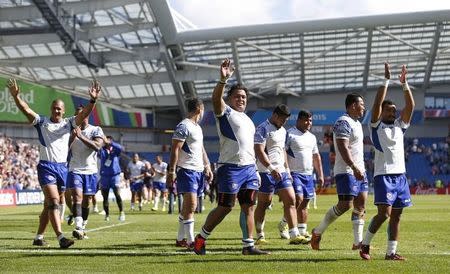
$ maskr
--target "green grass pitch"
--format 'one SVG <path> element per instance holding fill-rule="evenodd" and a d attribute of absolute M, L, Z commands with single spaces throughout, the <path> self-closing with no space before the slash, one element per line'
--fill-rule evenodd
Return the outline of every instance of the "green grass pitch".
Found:
<path fill-rule="evenodd" d="M 174 246 L 178 224 L 176 214 L 172 215 L 160 212 L 151 212 L 149 205 L 145 206 L 143 212 L 129 212 L 129 201 L 125 202 L 127 210 L 127 221 L 119 224 L 116 204 L 112 204 L 111 222 L 106 223 L 101 215 L 91 213 L 88 228 L 94 231 L 88 232 L 89 239 L 78 241 L 69 250 L 59 250 L 52 228 L 48 227 L 45 238 L 51 245 L 46 248 L 38 248 L 31 245 L 36 230 L 41 206 L 23 206 L 11 208 L 0 208 L 0 273 L 25 272 L 83 273 L 113 272 L 130 273 L 316 273 L 411 273 L 415 272 L 440 273 L 450 273 L 450 196 L 413 196 L 414 206 L 405 210 L 402 219 L 398 252 L 407 258 L 406 262 L 384 261 L 386 245 L 386 225 L 385 223 L 373 240 L 372 261 L 362 261 L 357 251 L 352 251 L 352 226 L 348 212 L 331 225 L 323 236 L 321 251 L 312 251 L 309 246 L 293 246 L 278 237 L 277 224 L 281 216 L 282 209 L 280 203 L 276 202 L 272 211 L 267 211 L 265 230 L 269 244 L 263 247 L 273 253 L 266 256 L 241 256 L 241 236 L 238 217 L 239 210 L 237 206 L 216 229 L 208 239 L 206 256 L 199 256 Z M 327 209 L 336 202 L 337 197 L 333 195 L 318 197 L 318 210 L 310 209 L 308 230 L 318 224 Z M 205 201 L 207 208 L 203 213 L 196 215 L 195 231 L 199 230 L 212 206 Z M 366 223 L 374 215 L 373 196 L 369 196 Z M 71 228 L 64 223 L 63 228 L 66 235 L 71 235 Z"/>

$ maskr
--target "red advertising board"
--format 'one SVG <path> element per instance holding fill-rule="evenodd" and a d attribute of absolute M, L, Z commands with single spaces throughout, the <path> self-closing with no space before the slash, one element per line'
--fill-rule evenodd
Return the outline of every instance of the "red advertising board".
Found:
<path fill-rule="evenodd" d="M 16 191 L 13 189 L 0 189 L 0 206 L 16 206 Z"/>

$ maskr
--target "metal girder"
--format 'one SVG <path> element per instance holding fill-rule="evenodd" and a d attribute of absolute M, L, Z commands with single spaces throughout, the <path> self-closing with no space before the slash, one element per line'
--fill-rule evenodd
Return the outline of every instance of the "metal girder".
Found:
<path fill-rule="evenodd" d="M 241 68 L 240 63 L 239 55 L 236 43 L 236 40 L 232 40 L 231 43 L 233 59 L 233 61 L 235 69 L 235 74 L 234 72 L 237 82 L 240 84 L 244 84 L 243 81 Z"/>
<path fill-rule="evenodd" d="M 172 44 L 200 41 L 223 40 L 228 40 L 246 37 L 267 36 L 267 35 L 315 32 L 331 30 L 362 28 L 371 28 L 374 26 L 400 25 L 447 21 L 450 17 L 450 10 L 439 10 L 437 11 L 413 12 L 409 13 L 390 15 L 380 15 L 364 16 L 348 18 L 309 20 L 294 22 L 258 25 L 219 28 L 198 30 L 186 31 L 178 33 L 175 37 L 171 37 L 165 43 Z"/>
<path fill-rule="evenodd" d="M 169 48 L 171 55 L 170 61 L 173 65 L 174 69 L 175 67 L 177 71 L 183 71 L 185 65 L 188 66 L 192 66 L 192 65 L 196 68 L 201 67 L 212 68 L 207 66 L 209 65 L 193 62 L 184 62 L 185 58 L 181 58 L 182 61 L 174 62 L 175 57 L 184 55 L 183 54 L 183 50 L 181 46 L 182 45 L 174 45 L 169 47 Z M 184 92 L 185 97 L 188 98 L 194 98 L 198 97 L 196 90 L 194 86 L 193 82 L 182 82 L 181 85 Z"/>
<path fill-rule="evenodd" d="M 167 72 L 157 72 L 147 75 L 125 74 L 121 75 L 99 76 L 96 78 L 102 83 L 108 83 L 108 86 L 120 86 L 125 84 L 123 83 L 131 83 L 134 85 L 161 83 L 172 83 Z M 201 68 L 196 70 L 174 71 L 174 81 L 180 83 L 198 80 L 217 81 L 217 70 Z M 46 80 L 41 82 L 45 84 L 74 87 L 72 86 L 82 86 L 87 84 L 88 80 L 77 78 L 72 78 L 70 79 L 66 79 Z"/>
<path fill-rule="evenodd" d="M 366 49 L 366 58 L 363 75 L 363 92 L 367 91 L 367 86 L 369 71 L 370 67 L 371 55 L 372 39 L 373 35 L 373 29 L 369 29 L 368 32 L 367 42 Z"/>
<path fill-rule="evenodd" d="M 76 65 L 81 65 L 69 53 L 64 55 L 58 55 L 42 56 L 28 57 L 4 59 L 0 59 L 0 65 L 8 66 L 29 67 L 52 67 Z M 133 53 L 129 53 L 118 51 L 92 52 L 91 55 L 101 57 L 103 58 L 105 64 L 119 62 L 137 61 L 146 60 L 154 60 L 159 58 L 159 46 L 149 46 L 151 47 L 137 48 L 133 49 Z"/>
<path fill-rule="evenodd" d="M 297 65 L 301 65 L 301 63 L 297 61 L 274 52 L 270 50 L 268 50 L 255 44 L 248 42 L 242 39 L 240 39 L 236 40 L 248 46 L 252 47 L 269 54 L 279 58 L 281 59 Z"/>
<path fill-rule="evenodd" d="M 171 43 L 175 39 L 177 35 L 177 31 L 169 5 L 167 1 L 155 0 L 146 0 L 145 2 L 147 3 L 155 18 L 158 26 L 166 45 L 168 46 L 178 44 L 182 43 Z"/>
<path fill-rule="evenodd" d="M 300 40 L 300 63 L 301 61 L 300 70 L 301 76 L 300 80 L 301 86 L 301 90 L 302 94 L 304 94 L 306 90 L 305 81 L 305 59 L 304 54 L 305 56 L 304 45 L 304 35 L 305 34 L 301 33 L 299 38 Z"/>
<path fill-rule="evenodd" d="M 170 81 L 175 92 L 176 97 L 180 110 L 182 117 L 185 117 L 187 114 L 187 110 L 186 108 L 184 95 L 179 83 L 176 79 L 176 77 L 175 72 L 176 74 L 175 68 L 173 63 L 170 59 L 168 52 L 168 49 L 166 48 L 161 47 L 161 60 L 164 62 L 168 77 L 169 77 Z"/>
<path fill-rule="evenodd" d="M 436 28 L 433 41 L 431 47 L 429 56 L 427 64 L 425 69 L 425 73 L 424 80 L 422 85 L 422 89 L 424 90 L 428 88 L 429 86 L 433 65 L 434 64 L 439 46 L 439 42 L 443 28 L 443 25 L 440 21 L 436 26 Z"/>
<path fill-rule="evenodd" d="M 83 1 L 69 2 L 63 1 L 61 5 L 63 9 L 76 14 L 89 12 L 93 12 L 99 10 L 105 10 L 113 8 L 118 6 L 122 6 L 130 4 L 138 3 L 142 0 L 90 0 L 88 1 Z M 32 5 L 28 6 L 22 6 L 7 8 L 0 8 L 0 15 L 1 21 L 8 21 L 29 20 L 30 18 L 37 19 L 42 17 L 42 15 L 36 7 Z"/>
<path fill-rule="evenodd" d="M 51 30 L 47 27 L 43 28 L 38 28 L 38 31 L 34 30 L 25 35 L 19 35 L 0 29 L 0 46 L 9 46 L 24 45 L 44 43 L 60 42 L 59 37 Z M 78 40 L 88 41 L 103 37 L 109 37 L 117 34 L 153 28 L 156 25 L 152 22 L 143 22 L 139 23 L 135 23 L 133 27 L 126 24 L 122 24 L 107 26 L 102 26 L 90 27 L 84 26 L 79 30 L 77 30 L 77 34 Z M 49 31 L 44 32 L 47 28 Z"/>
<path fill-rule="evenodd" d="M 425 55 L 429 55 L 429 53 L 428 51 L 421 48 L 399 37 L 389 32 L 384 30 L 381 28 L 376 28 L 376 30 L 383 34 L 384 34 L 392 38 L 393 39 L 398 41 L 404 44 L 421 52 L 425 54 Z"/>

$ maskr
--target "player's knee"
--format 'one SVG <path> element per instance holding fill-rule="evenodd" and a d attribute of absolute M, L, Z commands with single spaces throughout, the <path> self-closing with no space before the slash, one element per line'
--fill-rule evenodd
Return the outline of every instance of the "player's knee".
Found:
<path fill-rule="evenodd" d="M 235 194 L 221 193 L 219 193 L 218 198 L 218 205 L 222 207 L 229 208 L 231 212 L 231 208 L 233 208 L 235 204 L 236 196 Z"/>
<path fill-rule="evenodd" d="M 50 211 L 55 210 L 59 210 L 59 204 L 58 199 L 50 199 L 48 202 L 47 209 Z"/>
<path fill-rule="evenodd" d="M 360 207 L 361 208 L 354 208 L 352 212 L 353 213 L 352 215 L 356 216 L 361 219 L 362 218 L 364 217 L 365 213 L 365 209 Z"/>
<path fill-rule="evenodd" d="M 238 197 L 239 203 L 240 205 L 244 205 L 244 204 L 252 206 L 256 204 L 256 197 L 257 191 L 252 189 L 243 189 L 245 190 L 240 190 L 238 193 Z"/>

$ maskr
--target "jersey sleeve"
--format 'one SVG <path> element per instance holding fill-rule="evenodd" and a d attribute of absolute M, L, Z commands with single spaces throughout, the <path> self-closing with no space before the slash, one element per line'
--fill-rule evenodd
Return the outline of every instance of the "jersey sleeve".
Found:
<path fill-rule="evenodd" d="M 76 120 L 75 122 L 76 116 L 72 116 L 68 118 L 69 122 L 69 125 L 70 123 L 72 129 L 79 127 L 76 125 Z"/>
<path fill-rule="evenodd" d="M 225 108 L 224 110 L 221 114 L 217 115 L 216 116 L 216 117 L 229 116 L 232 110 L 230 106 L 226 105 L 225 104 Z"/>
<path fill-rule="evenodd" d="M 333 127 L 333 132 L 336 138 L 339 139 L 349 139 L 351 135 L 352 131 L 351 127 L 348 121 L 344 120 L 337 120 Z"/>
<path fill-rule="evenodd" d="M 370 128 L 377 128 L 381 122 L 380 118 L 378 121 L 374 122 L 375 123 L 370 122 Z"/>
<path fill-rule="evenodd" d="M 317 139 L 313 134 L 313 139 L 314 143 L 312 151 L 312 154 L 318 154 L 319 152 L 317 143 Z"/>
<path fill-rule="evenodd" d="M 399 127 L 404 131 L 406 131 L 407 127 L 408 129 L 410 125 L 410 123 L 406 123 L 400 118 L 402 117 L 400 117 L 396 119 L 394 123 L 396 127 L 397 126 Z"/>
<path fill-rule="evenodd" d="M 92 138 L 103 138 L 104 135 L 103 131 L 100 127 L 96 127 L 94 131 L 93 130 Z"/>
<path fill-rule="evenodd" d="M 179 124 L 178 124 L 173 135 L 172 139 L 180 140 L 182 141 L 186 140 L 189 135 L 189 132 L 186 125 L 182 123 L 181 123 Z"/>
<path fill-rule="evenodd" d="M 45 117 L 43 117 L 38 114 L 35 116 L 35 118 L 32 123 L 33 126 L 35 126 L 43 122 L 44 118 Z"/>
<path fill-rule="evenodd" d="M 267 130 L 265 126 L 263 125 L 266 123 L 259 125 L 256 129 L 254 137 L 254 143 L 257 144 L 263 144 L 266 142 L 267 134 Z"/>

